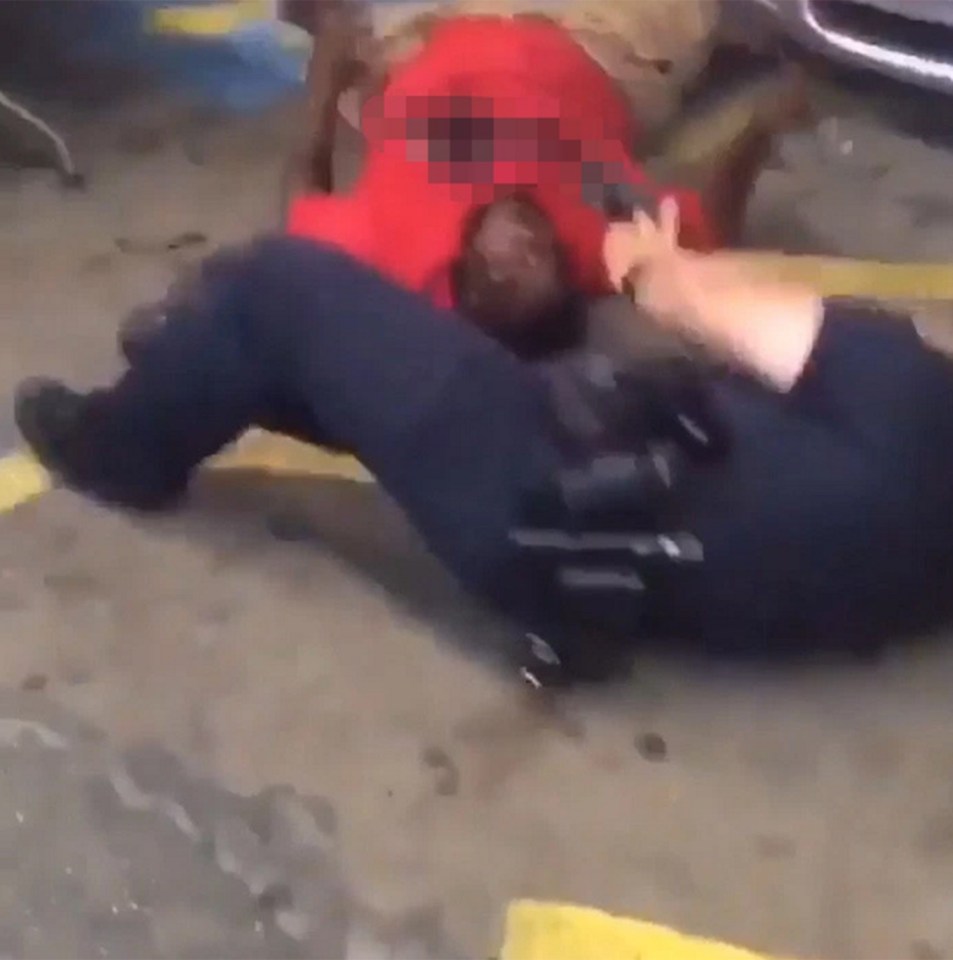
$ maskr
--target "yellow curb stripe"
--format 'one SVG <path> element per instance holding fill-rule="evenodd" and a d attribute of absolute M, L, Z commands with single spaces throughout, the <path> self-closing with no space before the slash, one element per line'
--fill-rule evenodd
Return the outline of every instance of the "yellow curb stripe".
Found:
<path fill-rule="evenodd" d="M 276 435 L 253 431 L 243 441 L 213 460 L 210 466 L 215 469 L 262 471 L 270 474 L 344 478 L 354 482 L 373 483 L 373 478 L 353 457 L 330 454 L 320 449 Z M 0 513 L 9 511 L 49 491 L 55 484 L 50 476 L 28 453 L 16 452 L 0 458 Z"/>
<path fill-rule="evenodd" d="M 206 38 L 227 36 L 249 25 L 268 20 L 273 11 L 273 4 L 263 0 L 232 0 L 226 3 L 162 7 L 149 12 L 146 23 L 146 30 L 156 33 Z"/>
<path fill-rule="evenodd" d="M 754 267 L 766 277 L 807 284 L 826 296 L 858 297 L 883 301 L 953 301 L 953 266 L 946 263 L 896 263 L 823 256 L 791 255 L 759 251 L 740 251 L 736 254 L 744 264 Z"/>
<path fill-rule="evenodd" d="M 220 469 L 257 470 L 275 474 L 337 477 L 365 483 L 375 482 L 372 476 L 354 457 L 330 453 L 316 447 L 278 435 L 256 430 L 248 433 L 239 443 L 213 460 L 211 466 Z"/>
<path fill-rule="evenodd" d="M 52 487 L 52 481 L 48 473 L 29 455 L 17 452 L 0 458 L 0 512 L 5 512 L 46 492 Z"/>
<path fill-rule="evenodd" d="M 672 929 L 643 921 L 611 915 L 599 910 L 565 904 L 523 900 L 510 903 L 506 918 L 503 944 L 498 960 L 767 960 L 765 956 L 717 941 L 686 935 Z"/>

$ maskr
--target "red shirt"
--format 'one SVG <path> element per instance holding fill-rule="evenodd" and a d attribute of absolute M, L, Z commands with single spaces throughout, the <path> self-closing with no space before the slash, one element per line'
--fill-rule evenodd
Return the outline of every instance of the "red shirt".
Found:
<path fill-rule="evenodd" d="M 583 196 L 586 180 L 630 183 L 655 196 L 674 195 L 680 204 L 685 243 L 700 249 L 714 245 L 697 194 L 663 190 L 649 182 L 626 148 L 637 135 L 627 102 L 604 71 L 560 27 L 542 20 L 462 17 L 441 22 L 420 53 L 395 71 L 383 93 L 367 102 L 361 121 L 368 148 L 365 164 L 353 191 L 340 196 L 306 195 L 293 202 L 287 228 L 292 234 L 331 243 L 372 266 L 402 286 L 429 294 L 442 306 L 450 306 L 449 266 L 459 254 L 463 224 L 472 210 L 517 187 L 529 191 L 554 222 L 579 287 L 592 295 L 609 291 L 601 253 L 608 219 Z M 470 141 L 468 156 L 453 156 L 450 144 Z"/>

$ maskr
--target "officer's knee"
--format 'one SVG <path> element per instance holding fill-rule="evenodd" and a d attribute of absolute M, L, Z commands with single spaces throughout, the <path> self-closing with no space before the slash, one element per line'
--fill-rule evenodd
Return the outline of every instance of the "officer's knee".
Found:
<path fill-rule="evenodd" d="M 350 255 L 330 245 L 305 238 L 285 235 L 265 235 L 253 242 L 249 249 L 249 260 L 255 270 L 273 280 L 283 282 L 293 278 L 307 277 L 315 286 L 331 285 L 335 286 L 347 282 L 352 275 L 367 269 L 361 265 Z"/>
<path fill-rule="evenodd" d="M 164 325 L 165 314 L 161 307 L 142 307 L 132 311 L 122 322 L 117 333 L 117 344 L 120 355 L 131 366 L 136 363 L 147 353 L 149 345 Z"/>

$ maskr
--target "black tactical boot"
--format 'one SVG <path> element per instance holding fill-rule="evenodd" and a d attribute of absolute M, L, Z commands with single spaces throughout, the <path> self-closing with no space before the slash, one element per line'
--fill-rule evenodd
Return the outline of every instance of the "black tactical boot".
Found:
<path fill-rule="evenodd" d="M 17 389 L 14 408 L 16 424 L 32 453 L 45 468 L 66 486 L 101 501 L 139 511 L 158 511 L 171 507 L 185 494 L 187 477 L 171 479 L 131 456 L 126 449 L 107 448 L 97 427 L 99 412 L 95 395 L 80 394 L 56 380 L 37 378 L 24 381 Z"/>

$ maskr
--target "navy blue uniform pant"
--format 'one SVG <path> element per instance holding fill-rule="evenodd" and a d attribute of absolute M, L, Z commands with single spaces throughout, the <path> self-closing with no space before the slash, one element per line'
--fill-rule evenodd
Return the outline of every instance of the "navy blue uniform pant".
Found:
<path fill-rule="evenodd" d="M 500 600 L 513 583 L 514 560 L 507 533 L 519 517 L 524 492 L 547 479 L 559 463 L 546 391 L 536 373 L 468 324 L 387 282 L 341 254 L 303 241 L 279 238 L 264 240 L 240 270 L 218 283 L 199 310 L 170 320 L 143 358 L 114 387 L 100 393 L 99 441 L 131 479 L 181 478 L 253 423 L 266 423 L 313 442 L 354 451 L 407 514 L 439 560 L 476 592 Z M 714 381 L 715 398 L 735 441 L 726 462 L 694 470 L 659 522 L 695 533 L 705 546 L 703 564 L 659 573 L 648 596 L 651 631 L 724 648 L 846 640 L 930 623 L 953 586 L 953 369 L 924 345 L 908 322 L 831 304 L 809 367 L 794 390 L 783 396 L 740 376 Z"/>

